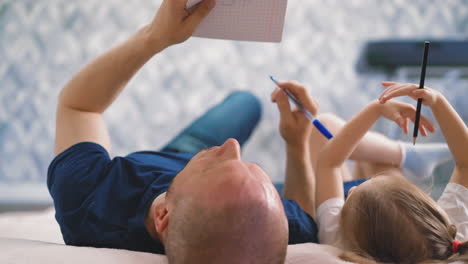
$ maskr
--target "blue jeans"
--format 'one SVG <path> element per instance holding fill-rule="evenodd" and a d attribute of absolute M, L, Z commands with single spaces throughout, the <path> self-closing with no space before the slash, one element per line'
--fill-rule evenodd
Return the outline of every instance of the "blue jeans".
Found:
<path fill-rule="evenodd" d="M 222 145 L 227 139 L 232 138 L 236 139 L 241 146 L 247 141 L 259 122 L 262 112 L 262 105 L 258 98 L 250 92 L 242 91 L 236 91 L 232 93 L 219 104 L 210 109 L 204 114 L 185 129 L 165 146 L 161 151 L 186 153 L 195 154 L 204 149 Z"/>

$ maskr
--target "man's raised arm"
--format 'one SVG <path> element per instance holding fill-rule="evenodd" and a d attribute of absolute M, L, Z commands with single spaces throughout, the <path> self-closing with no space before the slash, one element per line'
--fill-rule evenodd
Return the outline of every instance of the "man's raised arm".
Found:
<path fill-rule="evenodd" d="M 189 14 L 184 8 L 188 0 L 164 0 L 155 17 L 151 23 L 140 30 L 125 42 L 108 51 L 91 62 L 72 78 L 60 93 L 57 111 L 55 147 L 55 155 L 59 154 L 76 143 L 85 142 L 94 142 L 100 144 L 110 153 L 111 147 L 110 140 L 107 129 L 102 118 L 102 114 L 112 103 L 130 80 L 141 67 L 156 54 L 170 46 L 187 40 L 202 20 L 215 5 L 215 0 L 205 0 Z"/>

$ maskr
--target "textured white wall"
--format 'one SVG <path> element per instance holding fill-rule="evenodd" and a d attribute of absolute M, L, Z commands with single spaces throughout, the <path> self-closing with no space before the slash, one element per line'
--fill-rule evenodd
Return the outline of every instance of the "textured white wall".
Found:
<path fill-rule="evenodd" d="M 381 91 L 379 83 L 386 75 L 361 76 L 354 71 L 361 46 L 369 39 L 428 38 L 445 38 L 464 39 L 468 34 L 468 0 L 393 0 L 351 0 L 347 1 L 289 0 L 283 43 L 270 44 L 199 39 L 195 38 L 183 44 L 171 48 L 156 57 L 136 77 L 106 115 L 112 137 L 115 155 L 124 155 L 133 151 L 159 148 L 191 121 L 234 89 L 250 90 L 260 97 L 264 104 L 264 119 L 244 151 L 244 159 L 260 163 L 276 182 L 283 179 L 284 164 L 283 143 L 277 131 L 278 117 L 276 107 L 270 103 L 269 97 L 273 87 L 267 76 L 271 74 L 281 79 L 294 79 L 305 83 L 321 103 L 322 110 L 336 112 L 348 119 Z M 89 60 L 127 37 L 152 18 L 161 1 L 122 0 L 102 1 L 84 0 L 80 1 L 58 0 L 49 1 L 3 0 L 0 4 L 0 191 L 5 197 L 41 194 L 47 196 L 44 190 L 47 167 L 53 156 L 54 117 L 57 94 L 67 80 Z M 468 83 L 453 73 L 443 79 L 427 79 L 427 85 L 442 89 L 468 121 L 468 106 L 465 102 Z M 419 81 L 415 79 L 407 80 L 403 72 L 394 77 L 400 81 Z M 18 184 L 32 184 L 32 188 L 19 189 Z M 392 137 L 401 137 L 401 133 L 391 130 Z M 440 140 L 439 134 L 430 140 Z M 37 184 L 43 189 L 34 189 Z"/>

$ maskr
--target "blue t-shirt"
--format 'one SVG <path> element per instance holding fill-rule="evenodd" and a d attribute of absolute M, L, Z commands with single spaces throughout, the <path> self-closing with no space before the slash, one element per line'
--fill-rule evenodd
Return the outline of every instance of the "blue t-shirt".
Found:
<path fill-rule="evenodd" d="M 149 208 L 156 197 L 167 191 L 172 180 L 186 165 L 193 156 L 192 154 L 147 151 L 133 153 L 125 157 L 116 157 L 112 160 L 107 151 L 100 145 L 93 143 L 86 142 L 74 145 L 56 157 L 49 166 L 47 184 L 54 201 L 56 212 L 56 219 L 60 226 L 65 243 L 69 245 L 115 248 L 164 254 L 164 248 L 161 242 L 151 237 L 143 223 Z M 309 215 L 302 211 L 296 202 L 282 199 L 289 224 L 289 244 L 312 242 L 317 242 L 317 228 L 315 223 Z"/>

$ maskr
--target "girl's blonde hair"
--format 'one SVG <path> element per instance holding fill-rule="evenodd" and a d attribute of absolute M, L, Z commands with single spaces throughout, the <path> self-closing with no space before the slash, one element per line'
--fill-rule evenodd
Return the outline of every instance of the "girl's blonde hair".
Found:
<path fill-rule="evenodd" d="M 458 248 L 458 253 L 454 254 L 452 248 L 457 231 L 455 226 L 451 223 L 446 214 L 428 195 L 399 175 L 398 176 L 393 171 L 391 175 L 383 175 L 375 177 L 356 190 L 348 199 L 341 212 L 340 227 L 341 244 L 346 252 L 341 257 L 342 259 L 359 263 L 376 263 L 380 262 L 387 263 L 448 263 L 453 261 L 468 260 L 468 242 L 462 243 Z"/>

